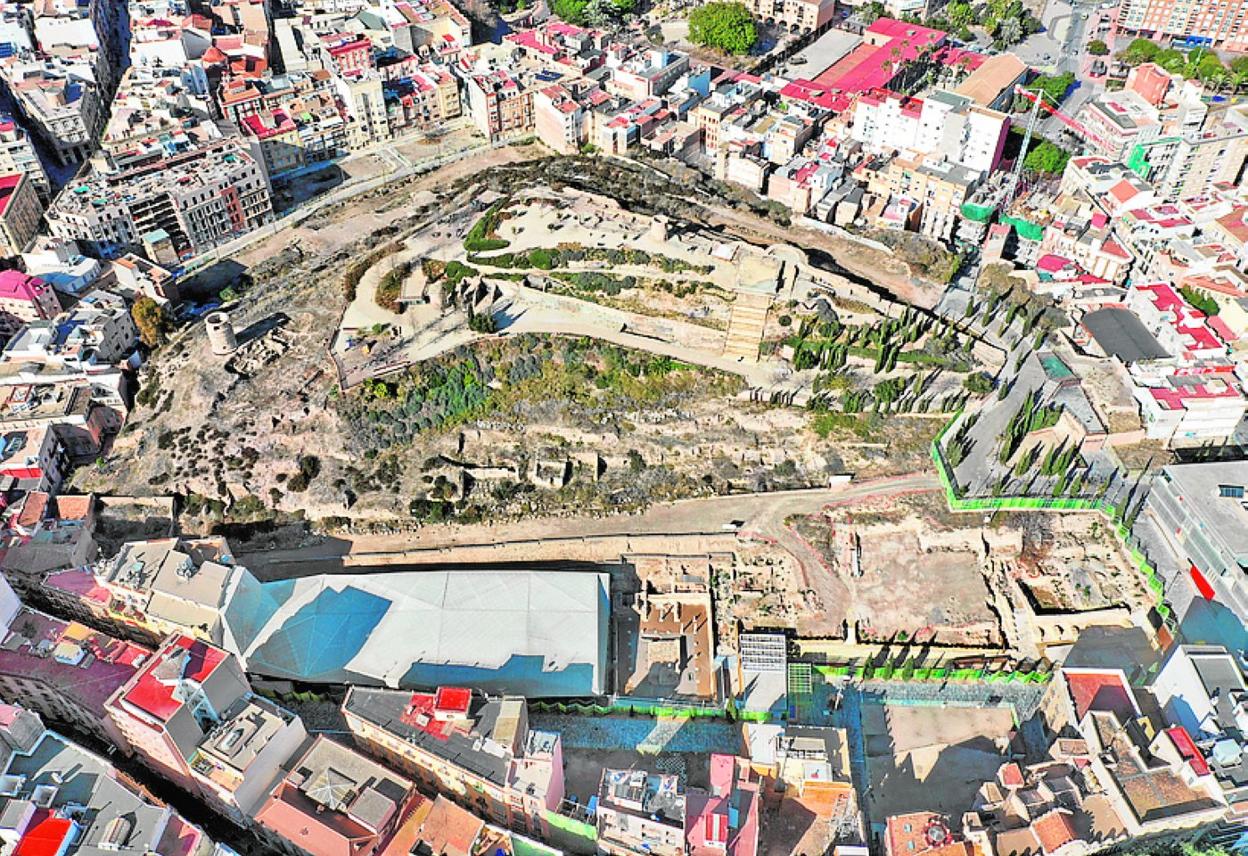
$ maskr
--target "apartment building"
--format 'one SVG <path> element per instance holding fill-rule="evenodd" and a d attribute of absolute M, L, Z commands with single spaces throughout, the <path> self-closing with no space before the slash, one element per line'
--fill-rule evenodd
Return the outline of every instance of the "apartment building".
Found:
<path fill-rule="evenodd" d="M 470 115 L 475 125 L 492 141 L 510 135 L 532 132 L 534 127 L 533 90 L 504 70 L 498 69 L 493 71 L 466 74 L 464 78 L 465 93 Z"/>
<path fill-rule="evenodd" d="M 1244 394 L 1243 384 L 1232 364 L 1221 364 L 1171 369 L 1133 368 L 1131 375 L 1134 384 L 1133 395 L 1139 406 L 1147 437 L 1164 441 L 1169 448 L 1199 445 L 1212 442 L 1223 442 L 1232 436 L 1248 411 L 1248 400 Z"/>
<path fill-rule="evenodd" d="M 124 72 L 100 141 L 100 155 L 91 161 L 97 169 L 113 172 L 134 168 L 219 139 L 223 134 L 211 119 L 209 100 L 189 83 L 187 70 L 176 67 L 157 67 L 131 66 Z"/>
<path fill-rule="evenodd" d="M 7 256 L 18 255 L 27 249 L 40 227 L 44 207 L 31 178 L 23 172 L 0 174 L 0 254 Z"/>
<path fill-rule="evenodd" d="M 229 543 L 221 535 L 193 539 L 171 538 L 126 542 L 111 559 L 97 563 L 94 569 L 98 583 L 111 594 L 114 615 L 135 631 L 153 639 L 162 639 L 171 634 L 184 634 L 215 644 L 223 644 L 224 634 L 222 614 L 230 591 L 251 576 L 246 568 L 232 563 Z"/>
<path fill-rule="evenodd" d="M 1145 327 L 1174 359 L 1184 364 L 1226 356 L 1226 345 L 1216 333 L 1204 313 L 1191 306 L 1171 283 L 1136 283 L 1127 291 L 1125 305 L 1139 317 Z"/>
<path fill-rule="evenodd" d="M 336 75 L 341 75 L 374 70 L 372 44 L 368 39 L 353 33 L 332 33 L 319 36 L 318 49 L 320 53 L 322 67 Z"/>
<path fill-rule="evenodd" d="M 132 300 L 140 296 L 147 296 L 161 303 L 178 302 L 180 298 L 176 278 L 166 269 L 141 256 L 128 254 L 112 261 L 115 282 L 113 289 Z"/>
<path fill-rule="evenodd" d="M 754 17 L 766 23 L 782 26 L 795 33 L 810 33 L 822 28 L 834 19 L 836 7 L 835 0 L 746 0 L 746 6 Z"/>
<path fill-rule="evenodd" d="M 77 58 L 89 64 L 93 70 L 92 79 L 103 93 L 112 94 L 123 65 L 120 3 L 111 3 L 104 0 L 90 0 L 84 3 L 76 0 L 37 0 L 32 5 L 31 13 L 32 29 L 39 51 L 48 56 Z"/>
<path fill-rule="evenodd" d="M 754 103 L 762 97 L 763 91 L 759 81 L 739 79 L 717 87 L 692 112 L 693 120 L 703 135 L 703 145 L 706 152 L 714 154 L 719 152 L 723 144 L 729 141 L 721 135 L 721 130 L 732 121 L 733 116 L 742 111 L 750 109 Z"/>
<path fill-rule="evenodd" d="M 660 48 L 654 48 L 634 55 L 617 64 L 609 58 L 607 64 L 611 69 L 611 75 L 607 83 L 608 91 L 621 97 L 636 101 L 666 93 L 678 79 L 690 70 L 690 59 L 687 55 Z"/>
<path fill-rule="evenodd" d="M 0 479 L 7 481 L 18 489 L 51 492 L 59 491 L 68 462 L 54 426 L 45 425 L 25 430 L 9 432 L 5 435 L 3 448 L 0 452 Z"/>
<path fill-rule="evenodd" d="M 189 765 L 199 791 L 213 806 L 241 825 L 248 823 L 263 804 L 278 781 L 286 772 L 284 766 L 304 744 L 308 736 L 301 719 L 268 699 L 247 692 L 222 712 L 219 722 L 208 731 L 189 759 Z"/>
<path fill-rule="evenodd" d="M 345 105 L 348 118 L 347 131 L 348 147 L 357 150 L 385 142 L 391 138 L 390 127 L 381 77 L 375 70 L 354 72 L 334 78 L 340 100 Z"/>
<path fill-rule="evenodd" d="M 1162 136 L 1163 128 L 1156 107 L 1135 91 L 1126 89 L 1116 92 L 1107 92 L 1085 103 L 1076 117 L 1084 131 L 1083 135 L 1091 145 L 1095 153 L 1115 162 L 1125 161 L 1133 146 L 1153 141 Z"/>
<path fill-rule="evenodd" d="M 335 98 L 327 92 L 312 92 L 305 96 L 294 97 L 275 108 L 245 116 L 239 126 L 244 136 L 253 138 L 258 142 L 265 169 L 270 179 L 307 165 L 332 160 L 349 152 L 348 120 L 342 115 Z"/>
<path fill-rule="evenodd" d="M 36 714 L 7 705 L 0 707 L 0 736 L 5 748 L 2 775 L 4 806 L 4 838 L 7 846 L 17 854 L 120 853 L 178 854 L 182 856 L 223 856 L 233 851 L 219 847 L 201 830 L 139 786 L 107 760 L 45 727 Z"/>
<path fill-rule="evenodd" d="M 679 776 L 636 769 L 607 769 L 603 771 L 598 798 L 597 820 L 599 850 L 612 856 L 628 856 L 642 852 L 656 856 L 685 856 L 685 831 L 686 797 Z"/>
<path fill-rule="evenodd" d="M 1164 467 L 1150 490 L 1142 515 L 1151 521 L 1202 595 L 1230 609 L 1241 622 L 1248 623 L 1248 461 L 1180 464 Z"/>
<path fill-rule="evenodd" d="M 271 834 L 270 842 L 293 856 L 372 856 L 384 850 L 409 816 L 413 808 L 423 802 L 412 782 L 343 745 L 318 735 L 304 754 L 296 758 L 255 815 L 256 824 Z"/>
<path fill-rule="evenodd" d="M 1248 711 L 1248 688 L 1235 655 L 1221 645 L 1173 645 L 1148 687 L 1186 751 L 1194 759 L 1203 759 L 1205 766 L 1222 787 L 1228 802 L 1236 814 L 1248 807 L 1248 753 L 1241 724 Z"/>
<path fill-rule="evenodd" d="M 336 94 L 333 75 L 322 69 L 311 71 L 290 72 L 261 79 L 234 77 L 224 80 L 218 88 L 215 96 L 219 111 L 226 120 L 235 125 L 241 125 L 247 116 L 280 109 L 295 99 L 304 98 L 316 93 Z"/>
<path fill-rule="evenodd" d="M 355 687 L 351 688 L 342 706 L 347 725 L 358 745 L 406 773 L 426 788 L 451 796 L 475 813 L 501 825 L 544 839 L 550 833 L 546 813 L 557 809 L 564 798 L 562 751 L 559 734 L 529 728 L 525 699 L 514 696 L 485 700 L 466 689 L 444 687 L 429 693 Z"/>
<path fill-rule="evenodd" d="M 747 760 L 723 754 L 712 754 L 710 758 L 709 790 L 690 790 L 686 796 L 685 835 L 687 853 L 691 856 L 754 856 L 758 852 L 759 820 L 761 798 L 759 784 L 751 774 Z"/>
<path fill-rule="evenodd" d="M 15 107 L 27 127 L 42 139 L 57 162 L 63 166 L 77 164 L 88 158 L 103 127 L 108 110 L 100 89 L 89 74 L 75 68 L 70 63 L 50 62 L 13 63 L 3 73 L 13 98 Z"/>
<path fill-rule="evenodd" d="M 1216 3 L 1205 0 L 1121 0 L 1114 26 L 1117 30 L 1158 40 L 1183 40 L 1189 45 L 1236 52 L 1248 51 L 1248 0 L 1222 0 Z"/>
<path fill-rule="evenodd" d="M 937 91 L 922 99 L 906 97 L 883 89 L 861 94 L 854 106 L 849 135 L 872 151 L 910 151 L 925 155 L 942 155 L 950 162 L 984 174 L 991 172 L 999 164 L 1010 125 L 1009 116 L 979 106 L 968 98 L 944 91 Z"/>
<path fill-rule="evenodd" d="M 51 286 L 43 280 L 15 270 L 0 271 L 0 328 L 12 333 L 24 323 L 40 320 L 50 320 L 61 312 L 60 302 Z"/>
<path fill-rule="evenodd" d="M 961 217 L 961 205 L 970 199 L 981 178 L 981 173 L 970 168 L 934 157 L 907 158 L 899 155 L 891 158 L 877 168 L 867 170 L 868 190 L 883 199 L 904 200 L 914 204 L 918 231 L 929 238 L 945 242 L 951 241 Z"/>
<path fill-rule="evenodd" d="M 89 371 L 114 365 L 130 356 L 138 343 L 138 334 L 127 303 L 121 295 L 96 289 L 85 295 L 69 310 L 50 320 L 29 322 L 6 344 L 0 358 L 5 362 L 28 362 L 61 368 L 68 367 Z"/>
<path fill-rule="evenodd" d="M 184 259 L 199 254 L 270 222 L 273 216 L 268 179 L 260 162 L 239 142 L 228 139 L 184 153 L 173 155 L 143 169 L 106 175 L 97 172 L 67 186 L 57 197 L 45 216 L 51 233 L 62 240 L 77 241 L 86 252 L 107 258 L 142 249 L 144 235 L 163 230 L 177 255 Z"/>
<path fill-rule="evenodd" d="M 444 126 L 448 122 L 462 115 L 458 80 L 444 68 L 430 63 L 425 63 L 415 67 L 404 77 L 384 80 L 383 88 L 390 133 L 396 135 L 414 129 L 430 130 Z"/>
<path fill-rule="evenodd" d="M 109 697 L 106 703 L 108 717 L 140 759 L 163 777 L 185 790 L 195 792 L 198 788 L 190 766 L 199 746 L 222 721 L 227 710 L 251 692 L 246 677 L 236 658 L 218 648 L 185 635 L 173 635 L 143 663 L 141 668 Z"/>
<path fill-rule="evenodd" d="M 107 636 L 75 622 L 65 622 L 22 605 L 6 579 L 0 579 L 0 621 L 4 642 L 0 649 L 0 695 L 55 723 L 63 723 L 127 752 L 130 744 L 112 723 L 107 712 L 107 700 L 120 687 L 126 684 L 150 655 L 149 650 Z"/>
<path fill-rule="evenodd" d="M 587 139 L 587 113 L 575 99 L 569 90 L 563 86 L 556 84 L 536 91 L 533 96 L 534 131 L 541 142 L 560 154 L 567 155 L 576 154 Z"/>
<path fill-rule="evenodd" d="M 21 173 L 27 176 L 31 184 L 42 198 L 46 200 L 50 196 L 51 186 L 47 173 L 37 155 L 29 134 L 10 117 L 0 115 L 0 174 Z"/>
<path fill-rule="evenodd" d="M 44 366 L 29 370 L 22 365 L 11 366 L 0 387 L 0 432 L 31 429 L 47 425 L 54 425 L 69 457 L 77 463 L 98 457 L 104 439 L 119 430 L 128 411 L 124 395 L 126 384 L 124 373 L 116 370 L 106 373 L 94 373 L 89 377 L 73 369 L 49 372 Z"/>
<path fill-rule="evenodd" d="M 844 173 L 843 165 L 823 162 L 816 159 L 801 157 L 793 160 L 771 173 L 768 183 L 767 194 L 769 198 L 779 202 L 798 214 L 807 214 L 842 177 Z"/>
<path fill-rule="evenodd" d="M 1248 155 L 1248 107 L 1236 105 L 1219 109 L 1205 118 L 1197 129 L 1163 136 L 1157 139 L 1133 145 L 1125 161 L 1129 166 L 1151 183 L 1161 199 L 1172 202 L 1203 195 L 1213 190 L 1218 184 L 1238 184 Z"/>

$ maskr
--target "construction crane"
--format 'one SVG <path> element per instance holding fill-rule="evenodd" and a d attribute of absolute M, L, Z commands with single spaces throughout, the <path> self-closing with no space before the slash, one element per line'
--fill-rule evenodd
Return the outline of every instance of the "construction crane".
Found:
<path fill-rule="evenodd" d="M 1054 116 L 1073 131 L 1086 139 L 1087 135 L 1086 129 L 1079 123 L 1058 108 L 1055 100 L 1054 107 L 1045 102 L 1053 99 L 1041 90 L 1027 90 L 1020 85 L 1015 87 L 1015 94 L 1032 101 L 1032 106 L 1019 155 L 1006 185 L 1001 204 L 1004 210 L 1012 202 L 1021 178 L 1023 164 L 1036 128 L 1039 112 L 1042 107 L 1049 115 Z"/>

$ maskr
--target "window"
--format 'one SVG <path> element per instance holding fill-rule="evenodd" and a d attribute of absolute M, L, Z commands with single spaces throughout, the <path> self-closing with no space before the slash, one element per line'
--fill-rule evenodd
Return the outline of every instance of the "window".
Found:
<path fill-rule="evenodd" d="M 1220 484 L 1218 487 L 1219 497 L 1242 499 L 1245 497 L 1245 487 L 1241 485 Z"/>

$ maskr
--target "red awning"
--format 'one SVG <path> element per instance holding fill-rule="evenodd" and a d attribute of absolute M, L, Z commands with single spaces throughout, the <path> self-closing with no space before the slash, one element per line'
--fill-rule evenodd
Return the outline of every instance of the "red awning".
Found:
<path fill-rule="evenodd" d="M 1207 600 L 1211 601 L 1215 599 L 1215 592 L 1210 584 L 1196 566 L 1192 564 L 1189 570 L 1190 575 L 1200 594 Z"/>

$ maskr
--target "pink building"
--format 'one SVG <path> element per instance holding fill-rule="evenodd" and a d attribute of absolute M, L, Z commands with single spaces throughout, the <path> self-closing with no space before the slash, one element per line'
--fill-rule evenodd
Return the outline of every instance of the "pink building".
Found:
<path fill-rule="evenodd" d="M 307 751 L 291 765 L 291 771 L 276 785 L 255 817 L 256 822 L 274 836 L 292 843 L 302 852 L 316 856 L 371 856 L 382 851 L 401 829 L 413 808 L 423 802 L 413 783 L 342 744 L 318 736 Z"/>
<path fill-rule="evenodd" d="M 61 306 L 51 285 L 41 279 L 16 270 L 0 271 L 0 325 L 13 330 L 30 321 L 51 319 L 61 312 Z"/>
<path fill-rule="evenodd" d="M 533 97 L 533 109 L 535 132 L 540 141 L 560 154 L 568 155 L 575 154 L 586 140 L 586 112 L 565 87 L 556 84 L 537 91 Z"/>
<path fill-rule="evenodd" d="M 372 45 L 368 39 L 354 34 L 340 33 L 321 36 L 322 47 L 329 59 L 329 63 L 338 74 L 367 70 L 373 68 Z"/>
<path fill-rule="evenodd" d="M 760 794 L 758 782 L 750 781 L 749 765 L 729 755 L 714 754 L 710 762 L 710 793 L 687 792 L 686 797 L 685 830 L 686 853 L 690 856 L 755 856 L 758 849 Z"/>
<path fill-rule="evenodd" d="M 1135 92 L 1139 95 L 1148 103 L 1154 106 L 1160 106 L 1163 102 L 1172 82 L 1172 76 L 1162 68 L 1154 63 L 1144 63 L 1131 69 L 1126 80 L 1125 88 Z"/>
<path fill-rule="evenodd" d="M 188 791 L 197 789 L 191 774 L 191 761 L 199 744 L 220 720 L 227 709 L 251 691 L 239 662 L 224 650 L 185 635 L 173 635 L 132 679 L 114 693 L 107 703 L 109 716 L 143 761 Z"/>
<path fill-rule="evenodd" d="M 127 752 L 129 744 L 113 725 L 107 712 L 107 701 L 116 689 L 130 681 L 150 653 L 147 649 L 96 632 L 81 624 L 64 621 L 23 606 L 7 582 L 0 579 L 0 624 L 8 638 L 0 652 L 0 695 L 57 722 L 66 722 Z"/>

